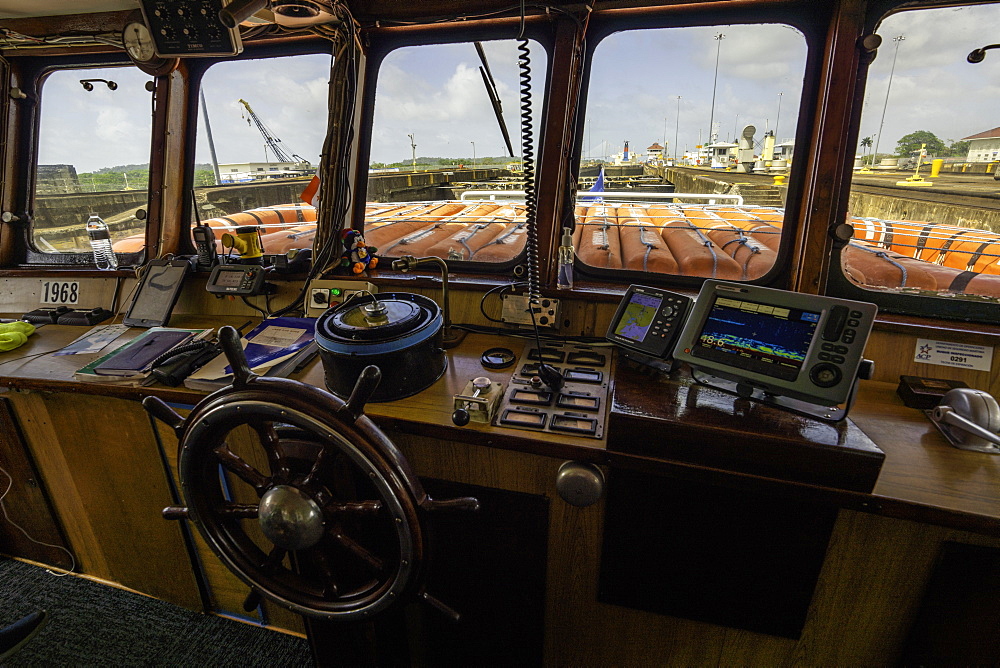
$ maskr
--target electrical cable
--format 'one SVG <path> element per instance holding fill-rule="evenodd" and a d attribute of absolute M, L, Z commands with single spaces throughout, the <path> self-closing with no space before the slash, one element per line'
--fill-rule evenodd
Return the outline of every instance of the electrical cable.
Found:
<path fill-rule="evenodd" d="M 249 307 L 261 313 L 264 318 L 270 317 L 269 316 L 268 312 L 253 304 L 249 300 L 245 295 L 241 297 L 242 302 Z"/>
<path fill-rule="evenodd" d="M 541 300 L 539 285 L 538 267 L 537 202 L 534 173 L 534 150 L 533 146 L 531 76 L 529 41 L 524 37 L 525 23 L 525 6 L 522 0 L 518 41 L 520 83 L 522 159 L 525 195 L 525 213 L 527 226 L 526 253 L 528 308 L 532 323 L 532 327 L 539 356 L 538 375 L 545 385 L 558 392 L 564 381 L 559 370 L 543 361 L 541 339 L 533 305 Z"/>
<path fill-rule="evenodd" d="M 532 117 L 532 102 L 530 56 L 529 41 L 523 37 L 525 24 L 524 5 L 522 1 L 520 30 L 518 37 L 518 63 L 520 83 L 520 95 L 522 155 L 522 167 L 525 195 L 525 214 L 527 226 L 526 235 L 526 264 L 529 302 L 540 298 L 538 268 L 537 199 L 536 195 Z"/>
<path fill-rule="evenodd" d="M 0 507 L 7 522 L 17 529 L 30 541 L 36 544 L 61 550 L 69 556 L 71 564 L 69 569 L 60 569 L 63 571 L 59 573 L 47 568 L 46 572 L 57 577 L 63 577 L 74 572 L 76 567 L 76 563 L 74 555 L 69 550 L 62 546 L 43 542 L 32 537 L 26 530 L 11 519 L 8 513 L 7 506 L 5 502 L 8 494 L 11 490 L 13 485 L 13 478 L 7 470 L 0 466 L 0 470 L 8 479 L 8 483 L 7 487 L 0 495 Z"/>
<path fill-rule="evenodd" d="M 477 334 L 504 335 L 502 336 L 532 340 L 536 337 L 532 330 L 512 330 L 505 328 L 468 324 L 453 324 L 451 328 Z M 563 343 L 570 342 L 603 347 L 609 347 L 613 345 L 602 337 L 572 336 L 556 335 L 540 332 L 539 336 L 542 340 Z"/>
<path fill-rule="evenodd" d="M 4 365 L 13 362 L 21 360 L 25 360 L 57 352 L 63 348 L 61 347 L 37 353 L 33 353 L 10 359 L 6 360 L 0 361 L 0 365 Z"/>
<path fill-rule="evenodd" d="M 547 14 L 556 13 L 566 16 L 577 22 L 578 26 L 583 24 L 575 13 L 560 6 L 552 4 L 538 3 L 526 4 L 522 1 L 517 4 L 493 11 L 474 14 L 454 14 L 425 20 L 420 22 L 410 21 L 389 21 L 381 20 L 376 23 L 376 27 L 387 26 L 405 26 L 459 22 L 497 17 L 510 14 L 517 11 L 523 16 L 526 8 L 541 10 Z M 588 5 L 588 12 L 592 7 Z"/>
<path fill-rule="evenodd" d="M 485 300 L 492 294 L 498 292 L 502 293 L 505 290 L 510 290 L 517 286 L 527 284 L 522 281 L 512 283 L 502 284 L 494 287 L 483 294 L 479 305 L 481 313 L 488 321 L 500 323 L 504 320 L 491 317 L 485 310 Z"/>

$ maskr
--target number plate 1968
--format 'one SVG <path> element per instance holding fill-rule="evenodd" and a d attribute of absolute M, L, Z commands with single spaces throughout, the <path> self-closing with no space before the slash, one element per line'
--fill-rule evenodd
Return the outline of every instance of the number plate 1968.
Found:
<path fill-rule="evenodd" d="M 42 281 L 41 304 L 76 305 L 79 299 L 79 283 L 75 281 Z"/>

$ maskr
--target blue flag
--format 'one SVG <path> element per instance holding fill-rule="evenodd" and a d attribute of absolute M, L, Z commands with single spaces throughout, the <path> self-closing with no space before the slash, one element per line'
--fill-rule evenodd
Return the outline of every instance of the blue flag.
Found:
<path fill-rule="evenodd" d="M 604 169 L 602 165 L 598 175 L 594 185 L 586 192 L 595 193 L 604 193 Z M 594 196 L 590 195 L 582 195 L 577 198 L 581 201 L 603 202 L 603 198 L 599 195 Z"/>

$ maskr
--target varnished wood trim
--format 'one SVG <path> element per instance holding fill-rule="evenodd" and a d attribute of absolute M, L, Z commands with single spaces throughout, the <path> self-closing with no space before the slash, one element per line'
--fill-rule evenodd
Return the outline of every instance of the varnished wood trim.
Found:
<path fill-rule="evenodd" d="M 818 103 L 815 109 L 808 155 L 798 158 L 808 160 L 804 182 L 806 193 L 797 217 L 805 223 L 796 233 L 792 263 L 793 277 L 790 288 L 798 292 L 819 293 L 823 290 L 829 270 L 832 241 L 829 230 L 838 221 L 844 219 L 850 178 L 844 156 L 853 155 L 851 125 L 854 112 L 853 101 L 859 60 L 857 41 L 862 32 L 864 15 L 861 0 L 843 0 L 832 4 L 827 39 L 821 64 Z"/>

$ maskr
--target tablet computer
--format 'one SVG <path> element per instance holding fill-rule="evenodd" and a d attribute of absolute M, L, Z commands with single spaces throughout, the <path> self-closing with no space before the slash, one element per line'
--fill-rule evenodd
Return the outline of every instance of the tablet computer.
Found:
<path fill-rule="evenodd" d="M 177 300 L 185 278 L 190 268 L 190 263 L 186 260 L 154 260 L 149 263 L 143 279 L 123 321 L 127 326 L 144 327 L 166 326 L 173 308 Z"/>

